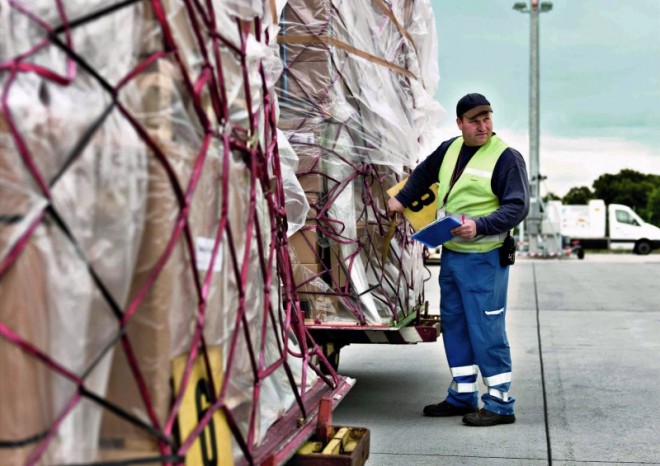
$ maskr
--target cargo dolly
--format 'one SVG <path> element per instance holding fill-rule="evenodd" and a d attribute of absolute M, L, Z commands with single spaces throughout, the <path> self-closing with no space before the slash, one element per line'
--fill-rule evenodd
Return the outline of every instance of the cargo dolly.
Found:
<path fill-rule="evenodd" d="M 307 321 L 305 325 L 317 343 L 322 346 L 323 352 L 333 369 L 338 370 L 340 349 L 353 343 L 390 344 L 415 344 L 423 342 L 436 342 L 441 332 L 440 319 L 439 315 L 429 315 L 428 310 L 428 301 L 423 306 L 419 306 L 398 321 L 391 324 L 379 324 L 363 325 L 359 323 L 333 322 L 315 323 Z"/>

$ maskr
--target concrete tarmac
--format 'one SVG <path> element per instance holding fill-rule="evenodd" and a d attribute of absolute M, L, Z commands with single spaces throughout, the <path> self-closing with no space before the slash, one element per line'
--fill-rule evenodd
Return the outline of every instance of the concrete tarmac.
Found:
<path fill-rule="evenodd" d="M 451 380 L 441 341 L 414 345 L 353 344 L 341 350 L 339 373 L 357 379 L 356 384 L 334 412 L 333 425 L 368 427 L 371 433 L 369 466 L 486 465 L 545 465 L 566 466 L 589 465 L 660 465 L 660 254 L 645 256 L 588 254 L 584 260 L 574 258 L 547 260 L 519 258 L 510 271 L 507 325 L 513 360 L 513 380 L 510 393 L 516 398 L 516 424 L 482 428 L 463 426 L 460 417 L 432 418 L 421 416 L 423 406 L 441 401 Z M 438 312 L 439 292 L 437 280 L 439 266 L 430 266 L 430 279 L 426 283 L 425 292 L 431 311 Z"/>

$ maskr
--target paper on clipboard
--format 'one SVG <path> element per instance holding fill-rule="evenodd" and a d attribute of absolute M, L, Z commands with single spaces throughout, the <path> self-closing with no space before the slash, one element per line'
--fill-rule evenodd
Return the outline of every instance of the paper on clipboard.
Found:
<path fill-rule="evenodd" d="M 443 217 L 413 234 L 412 238 L 420 242 L 429 248 L 436 248 L 453 237 L 451 230 L 461 225 L 459 221 L 451 217 Z"/>

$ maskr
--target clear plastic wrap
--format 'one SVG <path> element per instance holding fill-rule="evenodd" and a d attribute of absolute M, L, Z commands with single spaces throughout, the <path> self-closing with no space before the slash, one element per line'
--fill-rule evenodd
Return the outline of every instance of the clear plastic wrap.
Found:
<path fill-rule="evenodd" d="M 394 233 L 386 209 L 387 191 L 412 169 L 418 161 L 432 150 L 437 141 L 434 131 L 445 112 L 433 97 L 439 80 L 434 18 L 429 1 L 335 0 L 289 0 L 283 11 L 278 39 L 284 70 L 277 87 L 281 113 L 279 127 L 287 136 L 300 161 L 297 173 L 311 206 L 307 221 L 291 248 L 299 263 L 296 276 L 300 294 L 308 309 L 308 319 L 314 323 L 358 321 L 363 324 L 393 324 L 422 304 L 422 247 L 410 240 L 405 225 L 400 225 Z"/>
<path fill-rule="evenodd" d="M 274 86 L 282 70 L 278 47 L 266 39 L 276 37 L 277 23 L 272 1 L 208 2 L 196 9 L 184 1 L 140 2 L 66 2 L 60 10 L 50 2 L 39 0 L 23 5 L 0 2 L 0 85 L 3 106 L 0 115 L 0 362 L 0 441 L 15 446 L 0 449 L 0 464 L 62 464 L 186 454 L 199 448 L 199 435 L 208 435 L 199 421 L 204 413 L 186 408 L 189 391 L 206 386 L 206 408 L 216 410 L 211 419 L 222 434 L 220 454 L 241 461 L 260 445 L 269 427 L 317 382 L 316 372 L 308 371 L 307 343 L 291 327 L 279 271 L 284 253 L 282 212 L 289 207 L 291 232 L 303 224 L 309 206 L 294 175 L 297 157 L 293 152 L 277 156 Z M 300 202 L 285 206 L 281 192 Z"/>
<path fill-rule="evenodd" d="M 278 129 L 277 134 L 278 148 L 281 167 L 282 181 L 286 199 L 287 233 L 288 237 L 292 235 L 303 227 L 309 210 L 309 203 L 302 187 L 296 176 L 296 171 L 298 167 L 298 157 L 285 136 L 282 131 Z"/>
<path fill-rule="evenodd" d="M 77 79 L 66 86 L 53 85 L 28 73 L 18 73 L 9 84 L 9 73 L 0 75 L 0 85 L 7 90 L 6 104 L 10 111 L 4 119 L 12 122 L 19 137 L 12 142 L 7 132 L 3 133 L 3 173 L 0 183 L 7 194 L 0 197 L 1 211 L 17 222 L 2 224 L 3 230 L 10 231 L 9 240 L 0 245 L 3 261 L 12 254 L 34 217 L 46 212 L 31 241 L 39 252 L 42 273 L 35 275 L 33 286 L 45 290 L 44 317 L 47 338 L 29 341 L 50 356 L 62 369 L 85 379 L 86 390 L 103 395 L 107 384 L 117 323 L 109 301 L 120 304 L 126 301 L 142 231 L 146 185 L 146 149 L 111 102 L 85 70 L 78 69 Z M 63 417 L 44 457 L 47 462 L 86 461 L 94 457 L 99 436 L 101 412 L 98 406 L 85 399 L 69 408 L 79 395 L 74 381 L 51 369 L 48 375 L 48 389 L 37 403 L 48 407 L 47 420 Z M 71 41 L 78 44 L 77 52 L 109 80 L 116 81 L 135 63 L 134 43 L 129 40 L 114 48 L 100 47 L 99 38 L 123 30 L 131 38 L 138 25 L 135 8 L 96 24 L 98 34 L 83 26 L 71 33 Z M 11 16 L 11 27 L 1 41 L 20 53 L 29 49 L 28 39 L 37 43 L 44 33 L 28 36 L 21 27 L 23 15 Z M 34 64 L 65 74 L 67 60 L 62 52 L 45 49 L 35 57 Z M 128 85 L 124 94 L 127 100 L 136 98 L 134 87 Z M 29 301 L 24 303 L 23 318 L 32 320 Z M 31 153 L 32 171 L 19 153 Z M 6 428 L 13 429 L 7 421 L 1 420 L 2 439 Z M 19 205 L 13 202 L 17 197 L 30 200 Z M 94 279 L 103 283 L 103 296 Z M 27 145 L 21 152 L 18 140 Z M 45 429 L 31 434 L 44 434 L 50 426 Z M 4 378 L 3 383 L 13 384 L 12 380 Z M 11 57 L 1 56 L 3 62 Z M 82 444 L 80 438 L 90 439 Z"/>

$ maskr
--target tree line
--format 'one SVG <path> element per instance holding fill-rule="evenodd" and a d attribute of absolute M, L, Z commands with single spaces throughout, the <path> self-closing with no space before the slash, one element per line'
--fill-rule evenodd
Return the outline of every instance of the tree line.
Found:
<path fill-rule="evenodd" d="M 550 192 L 543 200 L 560 200 L 564 204 L 587 204 L 590 199 L 603 199 L 607 205 L 614 203 L 630 206 L 644 220 L 660 227 L 660 175 L 645 174 L 629 169 L 623 169 L 617 174 L 603 174 L 593 182 L 592 187 L 583 186 L 571 188 L 565 196 L 560 197 Z"/>

